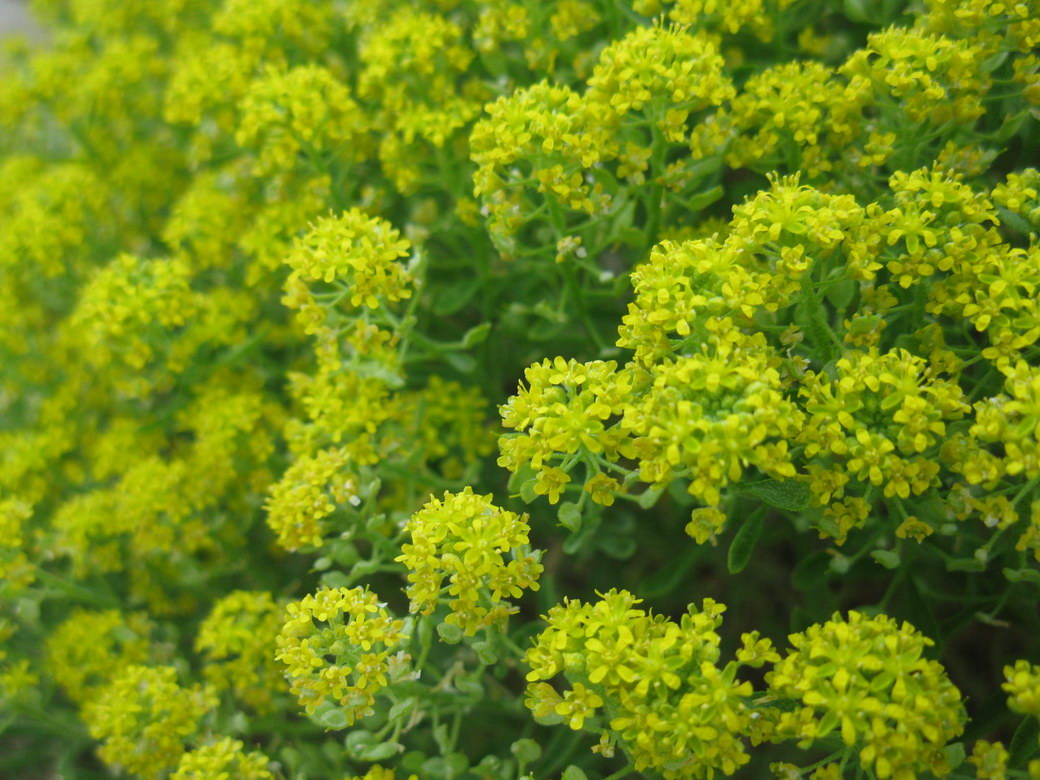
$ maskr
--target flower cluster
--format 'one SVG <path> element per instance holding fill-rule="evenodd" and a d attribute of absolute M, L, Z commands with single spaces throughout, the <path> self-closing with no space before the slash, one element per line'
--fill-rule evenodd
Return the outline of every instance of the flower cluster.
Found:
<path fill-rule="evenodd" d="M 837 361 L 834 380 L 809 371 L 801 388 L 809 418 L 799 437 L 808 458 L 814 496 L 821 505 L 846 495 L 846 485 L 859 483 L 882 489 L 885 495 L 905 497 L 927 491 L 940 470 L 935 451 L 943 440 L 948 422 L 962 417 L 969 409 L 958 386 L 928 375 L 928 362 L 901 349 L 881 355 L 874 351 L 850 353 Z"/>
<path fill-rule="evenodd" d="M 256 172 L 260 174 L 294 169 L 305 162 L 346 148 L 355 157 L 364 156 L 367 125 L 364 114 L 352 97 L 348 88 L 327 69 L 315 64 L 288 69 L 273 67 L 251 82 L 240 104 L 241 117 L 235 136 L 236 142 L 245 149 L 256 150 Z"/>
<path fill-rule="evenodd" d="M 725 5 L 714 0 L 633 0 L 632 6 L 638 13 L 648 16 L 660 14 L 667 10 L 668 18 L 681 25 L 692 25 L 712 32 L 734 34 L 748 29 L 759 41 L 770 41 L 774 35 L 773 21 L 778 13 L 792 4 L 793 0 L 741 0 Z"/>
<path fill-rule="evenodd" d="M 272 709 L 274 693 L 283 689 L 281 669 L 271 651 L 282 625 L 282 609 L 267 592 L 234 591 L 217 602 L 200 626 L 195 638 L 195 648 L 206 660 L 205 677 L 215 691 L 230 690 L 236 699 L 256 710 L 263 712 Z"/>
<path fill-rule="evenodd" d="M 656 127 L 672 142 L 681 142 L 685 136 L 685 126 L 689 116 L 732 97 L 735 89 L 723 72 L 723 61 L 709 37 L 690 34 L 682 28 L 655 26 L 638 29 L 603 50 L 589 80 L 586 98 L 592 105 L 603 105 L 609 118 L 618 123 L 629 113 L 638 113 L 656 123 Z"/>
<path fill-rule="evenodd" d="M 804 748 L 837 729 L 845 746 L 858 745 L 861 766 L 872 769 L 879 778 L 912 777 L 916 771 L 931 771 L 939 775 L 949 772 L 948 759 L 941 749 L 964 729 L 965 715 L 961 695 L 938 662 L 923 657 L 926 648 L 934 643 L 905 622 L 902 626 L 884 615 L 872 618 L 854 611 L 788 637 L 793 649 L 778 661 L 765 678 L 771 692 L 780 697 L 795 699 L 801 706 L 779 716 L 776 735 L 799 740 Z"/>
<path fill-rule="evenodd" d="M 378 308 L 381 300 L 391 303 L 410 297 L 409 276 L 406 268 L 396 261 L 408 254 L 410 244 L 385 220 L 369 217 L 359 210 L 353 209 L 340 215 L 319 219 L 307 233 L 299 239 L 285 261 L 294 272 L 287 283 L 291 287 L 295 279 L 330 284 L 353 307 L 366 306 L 370 309 Z"/>
<path fill-rule="evenodd" d="M 149 638 L 154 627 L 144 614 L 137 613 L 125 616 L 114 610 L 99 612 L 76 610 L 47 638 L 46 655 L 55 680 L 70 698 L 80 703 L 88 702 L 104 691 L 120 668 L 148 662 L 150 653 Z"/>
<path fill-rule="evenodd" d="M 1019 660 L 1012 666 L 1005 667 L 1004 672 L 1005 682 L 1002 686 L 1003 690 L 1009 695 L 1009 707 L 1014 711 L 1028 716 L 1040 717 L 1040 666 L 1028 662 L 1024 660 Z"/>
<path fill-rule="evenodd" d="M 539 473 L 534 492 L 548 496 L 551 503 L 556 503 L 563 488 L 570 480 L 566 467 L 583 455 L 591 461 L 593 474 L 600 473 L 599 460 L 615 461 L 622 456 L 630 457 L 634 454 L 629 436 L 617 423 L 632 391 L 632 376 L 618 373 L 616 363 L 599 361 L 583 364 L 558 357 L 529 367 L 525 371 L 526 387 L 521 384 L 516 395 L 500 408 L 503 425 L 519 433 L 501 438 L 499 464 L 515 472 L 526 465 Z M 595 490 L 592 474 L 586 486 L 595 500 L 606 500 L 602 491 Z M 565 468 L 555 465 L 562 460 Z"/>
<path fill-rule="evenodd" d="M 200 719 L 216 706 L 216 699 L 208 689 L 197 686 L 186 688 L 177 683 L 177 669 L 171 666 L 152 666 L 131 665 L 121 670 L 101 693 L 86 706 L 85 713 L 93 738 L 103 741 L 98 753 L 106 762 L 147 778 L 159 778 L 177 766 L 185 752 L 184 742 L 200 729 Z"/>
<path fill-rule="evenodd" d="M 23 529 L 32 512 L 31 506 L 17 499 L 0 500 L 0 581 L 4 582 L 6 587 L 16 591 L 32 583 L 34 574 L 24 550 L 26 544 Z"/>
<path fill-rule="evenodd" d="M 259 751 L 246 752 L 244 744 L 240 741 L 226 737 L 220 740 L 185 753 L 171 776 L 171 780 L 204 780 L 210 778 L 241 778 L 241 780 L 274 780 L 274 776 L 269 769 L 269 759 Z"/>
<path fill-rule="evenodd" d="M 398 559 L 409 569 L 407 594 L 411 600 L 411 611 L 426 614 L 434 613 L 443 591 L 453 598 L 447 603 L 451 611 L 444 621 L 459 626 L 469 636 L 482 627 L 503 623 L 517 608 L 507 600 L 522 595 L 523 590 L 537 590 L 541 567 L 539 554 L 529 551 L 529 528 L 526 515 L 520 516 L 491 504 L 491 496 L 479 496 L 468 487 L 460 493 L 445 493 L 442 499 L 433 498 L 410 518 L 405 528 L 411 541 L 403 544 Z"/>
<path fill-rule="evenodd" d="M 393 653 L 406 639 L 404 623 L 390 616 L 375 594 L 365 588 L 324 588 L 286 607 L 287 620 L 277 637 L 277 659 L 282 662 L 291 690 L 309 714 L 329 699 L 342 706 L 347 726 L 371 713 L 376 694 L 408 671 L 408 656 L 402 652 Z"/>
<path fill-rule="evenodd" d="M 720 668 L 719 627 L 725 607 L 707 598 L 700 609 L 691 605 L 679 624 L 636 607 L 641 601 L 626 591 L 611 590 L 593 604 L 573 600 L 552 608 L 546 616 L 549 625 L 538 636 L 524 658 L 532 670 L 528 673 L 527 704 L 537 718 L 566 721 L 576 731 L 601 713 L 608 715 L 607 743 L 621 742 L 633 757 L 637 770 L 650 769 L 666 778 L 710 777 L 717 771 L 729 776 L 750 759 L 741 736 L 747 731 L 752 712 L 745 699 L 752 693 L 752 685 L 735 679 L 739 664 L 733 661 Z M 572 687 L 562 695 L 548 682 L 562 672 Z"/>
<path fill-rule="evenodd" d="M 516 232 L 522 223 L 521 205 L 511 186 L 522 186 L 529 180 L 543 193 L 572 210 L 593 213 L 605 206 L 603 188 L 589 181 L 588 173 L 595 164 L 613 156 L 613 151 L 599 114 L 594 105 L 570 88 L 543 82 L 500 99 L 487 107 L 488 116 L 477 123 L 470 138 L 471 155 L 478 168 L 474 176 L 474 194 L 486 203 L 493 219 L 492 228 L 506 235 Z"/>
<path fill-rule="evenodd" d="M 760 339 L 745 339 L 738 331 L 724 336 L 702 352 L 657 365 L 651 371 L 652 385 L 643 397 L 626 407 L 622 424 L 634 437 L 633 448 L 638 454 L 640 479 L 653 485 L 666 485 L 679 475 L 689 477 L 688 492 L 709 506 L 719 504 L 722 489 L 740 480 L 749 465 L 775 477 L 791 477 L 796 472 L 788 454 L 787 439 L 799 430 L 802 415 L 796 406 L 783 398 L 780 375 L 775 366 L 775 357 Z"/>
<path fill-rule="evenodd" d="M 99 270 L 89 279 L 69 323 L 70 338 L 75 346 L 85 350 L 92 365 L 100 369 L 114 363 L 139 370 L 154 357 L 153 343 L 167 340 L 172 332 L 184 325 L 198 310 L 189 282 L 191 272 L 183 259 L 144 259 L 123 253 Z"/>
<path fill-rule="evenodd" d="M 291 551 L 304 547 L 320 547 L 328 525 L 327 519 L 339 506 L 360 504 L 360 488 L 356 477 L 349 470 L 349 456 L 343 448 L 319 450 L 315 455 L 298 458 L 272 487 L 266 505 L 268 511 L 267 522 L 277 535 L 280 546 Z"/>

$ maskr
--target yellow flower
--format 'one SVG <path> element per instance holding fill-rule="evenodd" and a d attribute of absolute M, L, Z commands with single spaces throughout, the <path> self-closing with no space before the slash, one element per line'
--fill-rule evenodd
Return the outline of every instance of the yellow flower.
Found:
<path fill-rule="evenodd" d="M 1031 664 L 1024 660 L 1017 660 L 1013 666 L 1005 666 L 1004 675 L 1006 681 L 1002 686 L 1003 690 L 1009 695 L 1008 702 L 1009 708 L 1016 712 L 1029 716 L 1040 717 L 1040 665 Z"/>

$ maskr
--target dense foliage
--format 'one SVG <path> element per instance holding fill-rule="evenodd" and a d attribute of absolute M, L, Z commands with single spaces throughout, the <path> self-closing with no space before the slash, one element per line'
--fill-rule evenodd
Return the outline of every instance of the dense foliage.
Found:
<path fill-rule="evenodd" d="M 1040 170 L 1040 7 L 1035 0 L 209 0 L 35 0 L 46 33 L 35 44 L 7 42 L 0 69 L 0 767 L 3 777 L 284 778 L 799 778 L 1040 778 Z"/>

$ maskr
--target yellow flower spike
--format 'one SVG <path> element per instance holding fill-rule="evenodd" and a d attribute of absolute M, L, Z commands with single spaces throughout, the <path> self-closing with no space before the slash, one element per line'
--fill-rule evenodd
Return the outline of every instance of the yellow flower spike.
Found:
<path fill-rule="evenodd" d="M 137 373 L 155 358 L 154 343 L 169 339 L 198 314 L 199 298 L 190 288 L 191 270 L 184 258 L 143 259 L 129 254 L 121 254 L 95 272 L 83 287 L 76 307 L 69 319 L 66 337 L 72 345 L 84 351 L 91 365 L 97 368 L 120 366 Z"/>
<path fill-rule="evenodd" d="M 27 522 L 32 516 L 33 510 L 31 505 L 17 498 L 0 499 L 0 579 L 15 592 L 32 584 L 35 578 L 34 567 L 25 554 Z"/>
<path fill-rule="evenodd" d="M 809 474 L 822 474 L 818 467 L 844 474 L 843 485 L 847 482 L 883 486 L 884 495 L 904 497 L 920 494 L 929 488 L 940 468 L 938 452 L 946 422 L 960 418 L 969 410 L 959 386 L 934 377 L 926 361 L 903 350 L 881 354 L 872 349 L 866 353 L 852 352 L 837 362 L 835 379 L 809 371 L 803 379 L 801 392 L 808 415 L 798 441 L 813 460 Z M 829 515 L 833 527 L 827 534 L 843 540 L 847 531 L 863 522 L 868 508 L 858 502 L 830 506 Z M 815 475 L 809 483 L 814 492 L 825 488 L 815 499 L 822 505 L 828 505 L 827 490 Z"/>
<path fill-rule="evenodd" d="M 971 755 L 968 757 L 968 761 L 976 766 L 976 777 L 982 780 L 1002 780 L 1005 776 L 1009 754 L 1001 742 L 991 742 L 984 740 L 977 740 L 973 746 Z"/>
<path fill-rule="evenodd" d="M 612 462 L 632 454 L 630 438 L 617 424 L 610 425 L 610 418 L 620 416 L 629 400 L 633 381 L 631 371 L 618 371 L 614 361 L 595 361 L 584 363 L 558 358 L 529 366 L 525 371 L 526 387 L 521 383 L 517 393 L 499 408 L 504 428 L 515 430 L 499 439 L 500 457 L 499 464 L 515 472 L 527 463 L 537 471 L 536 494 L 548 496 L 551 503 L 556 503 L 572 477 L 556 464 L 567 456 L 582 451 L 605 457 Z M 620 484 L 599 472 L 590 476 L 588 489 L 598 503 L 613 502 L 614 494 L 607 493 L 610 483 Z"/>
<path fill-rule="evenodd" d="M 214 32 L 233 40 L 243 49 L 255 55 L 266 54 L 285 57 L 287 47 L 313 55 L 327 50 L 331 39 L 340 28 L 336 23 L 336 12 L 334 4 L 328 0 L 223 0 L 213 19 Z"/>

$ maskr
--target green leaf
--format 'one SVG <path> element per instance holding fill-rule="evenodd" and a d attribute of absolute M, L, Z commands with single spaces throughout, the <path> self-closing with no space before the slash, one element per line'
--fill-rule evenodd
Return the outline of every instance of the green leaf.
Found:
<path fill-rule="evenodd" d="M 713 155 L 684 165 L 683 173 L 694 179 L 698 179 L 706 177 L 716 172 L 722 168 L 724 163 L 724 159 L 722 154 Z"/>
<path fill-rule="evenodd" d="M 905 580 L 904 590 L 906 597 L 905 602 L 909 610 L 910 622 L 927 636 L 933 639 L 937 644 L 933 647 L 937 648 L 942 635 L 938 622 L 930 605 L 921 595 L 912 576 L 908 576 Z"/>
<path fill-rule="evenodd" d="M 487 755 L 481 759 L 475 768 L 477 775 L 483 778 L 509 776 L 506 766 L 502 765 L 504 760 L 494 755 Z"/>
<path fill-rule="evenodd" d="M 439 723 L 433 730 L 433 736 L 438 748 L 442 754 L 447 752 L 451 749 L 450 738 L 450 733 L 448 724 L 444 723 Z"/>
<path fill-rule="evenodd" d="M 525 738 L 512 743 L 510 749 L 513 755 L 522 763 L 530 763 L 536 761 L 541 757 L 542 753 L 541 747 L 533 740 Z"/>
<path fill-rule="evenodd" d="M 348 587 L 352 584 L 352 580 L 344 573 L 339 571 L 328 571 L 323 574 L 320 579 L 321 584 L 331 588 Z"/>
<path fill-rule="evenodd" d="M 1011 768 L 1018 769 L 1024 769 L 1029 761 L 1035 754 L 1040 746 L 1040 721 L 1035 717 L 1026 717 L 1020 724 L 1012 736 L 1009 748 L 1009 763 Z"/>
<path fill-rule="evenodd" d="M 615 232 L 615 239 L 623 245 L 642 248 L 644 236 L 642 231 L 630 226 L 626 226 L 619 229 Z"/>
<path fill-rule="evenodd" d="M 361 377 L 366 378 L 377 379 L 387 384 L 389 387 L 396 388 L 402 387 L 405 383 L 405 379 L 401 374 L 382 363 L 370 360 L 362 360 L 353 362 L 351 367 L 354 373 Z"/>
<path fill-rule="evenodd" d="M 360 554 L 352 542 L 348 540 L 336 539 L 331 542 L 327 547 L 330 557 L 339 565 L 345 567 L 351 567 L 360 560 Z"/>
<path fill-rule="evenodd" d="M 1010 227 L 1017 232 L 1027 236 L 1034 231 L 1030 223 L 1018 214 L 998 205 L 997 210 L 1002 224 Z"/>
<path fill-rule="evenodd" d="M 746 566 L 750 559 L 755 546 L 761 537 L 764 526 L 764 512 L 754 512 L 743 524 L 737 532 L 729 547 L 727 558 L 728 571 L 733 574 L 741 572 Z"/>
<path fill-rule="evenodd" d="M 454 780 L 462 777 L 468 768 L 468 760 L 465 754 L 456 752 L 444 757 L 437 756 L 429 759 L 424 762 L 419 773 L 420 777 L 436 778 L 438 780 Z"/>
<path fill-rule="evenodd" d="M 456 625 L 447 623 L 441 623 L 437 625 L 437 631 L 439 636 L 442 641 L 448 644 L 457 644 L 463 639 L 463 629 Z"/>
<path fill-rule="evenodd" d="M 446 757 L 446 763 L 452 777 L 461 777 L 469 767 L 469 759 L 463 752 L 455 752 Z"/>
<path fill-rule="evenodd" d="M 809 506 L 811 495 L 808 487 L 805 483 L 794 480 L 782 480 L 769 479 L 764 481 L 744 484 L 740 486 L 741 492 L 752 496 L 775 508 L 791 512 L 801 512 Z"/>
<path fill-rule="evenodd" d="M 314 712 L 312 719 L 319 725 L 328 730 L 341 730 L 347 727 L 349 722 L 345 710 L 333 704 L 326 702 Z"/>
<path fill-rule="evenodd" d="M 468 349 L 485 341 L 489 334 L 491 329 L 491 322 L 485 322 L 470 329 L 465 333 L 461 341 L 463 347 Z"/>
<path fill-rule="evenodd" d="M 384 742 L 366 746 L 357 751 L 356 756 L 359 760 L 370 762 L 384 761 L 396 755 L 401 752 L 403 746 L 395 742 Z"/>
<path fill-rule="evenodd" d="M 459 280 L 454 280 L 439 289 L 433 304 L 432 309 L 434 314 L 442 317 L 455 313 L 465 306 L 473 297 L 479 288 L 480 280 L 477 275 Z"/>
<path fill-rule="evenodd" d="M 564 541 L 563 548 L 564 552 L 568 555 L 572 555 L 576 553 L 586 545 L 593 536 L 592 526 L 586 526 L 577 532 L 572 534 Z"/>
<path fill-rule="evenodd" d="M 560 780 L 587 780 L 587 776 L 585 772 L 575 765 L 569 765 L 564 771 Z"/>
<path fill-rule="evenodd" d="M 520 497 L 525 503 L 530 504 L 534 502 L 538 498 L 538 494 L 535 492 L 535 488 L 537 481 L 537 477 L 530 477 L 528 480 L 521 484 L 519 493 Z"/>
<path fill-rule="evenodd" d="M 791 580 L 795 588 L 802 591 L 807 591 L 819 587 L 821 583 L 827 576 L 830 565 L 831 557 L 825 550 L 816 550 L 801 558 L 792 571 Z"/>
<path fill-rule="evenodd" d="M 1004 576 L 1011 582 L 1029 582 L 1040 586 L 1040 571 L 1030 568 L 1022 568 L 1018 569 L 1004 568 L 1003 571 Z"/>
<path fill-rule="evenodd" d="M 721 186 L 716 186 L 708 190 L 695 194 L 687 202 L 687 206 L 690 211 L 701 211 L 722 198 L 724 191 Z"/>
<path fill-rule="evenodd" d="M 528 336 L 534 341 L 546 341 L 558 338 L 567 325 L 556 322 L 540 321 L 533 324 L 527 331 Z"/>
<path fill-rule="evenodd" d="M 845 555 L 839 553 L 832 556 L 829 565 L 829 570 L 839 575 L 847 573 L 853 562 Z"/>
<path fill-rule="evenodd" d="M 498 655 L 492 643 L 485 641 L 473 643 L 472 648 L 482 663 L 489 666 L 495 664 L 499 659 Z"/>
<path fill-rule="evenodd" d="M 427 755 L 420 751 L 416 750 L 412 750 L 405 753 L 399 762 L 399 766 L 403 769 L 412 773 L 416 773 L 421 770 L 424 763 L 427 759 Z"/>
<path fill-rule="evenodd" d="M 390 709 L 388 715 L 388 720 L 393 721 L 414 710 L 417 703 L 417 699 L 413 697 L 409 697 L 395 703 Z"/>
<path fill-rule="evenodd" d="M 646 509 L 652 508 L 657 502 L 666 488 L 662 487 L 651 487 L 646 489 L 638 498 L 638 503 L 641 508 Z"/>
<path fill-rule="evenodd" d="M 854 280 L 850 279 L 844 279 L 832 285 L 828 290 L 826 294 L 826 298 L 835 308 L 839 312 L 845 312 L 855 296 L 858 287 L 858 283 Z"/>
<path fill-rule="evenodd" d="M 954 770 L 962 764 L 963 764 L 966 758 L 965 745 L 961 742 L 947 744 L 942 750 L 949 764 L 950 769 Z"/>
<path fill-rule="evenodd" d="M 974 557 L 970 558 L 965 558 L 950 560 L 946 561 L 946 567 L 947 571 L 955 571 L 978 572 L 984 571 L 986 567 L 986 563 Z"/>
<path fill-rule="evenodd" d="M 572 532 L 576 532 L 581 528 L 582 520 L 582 516 L 581 511 L 576 503 L 572 502 L 562 502 L 558 510 L 557 516 L 560 524 Z"/>
<path fill-rule="evenodd" d="M 1004 62 L 1008 59 L 1010 52 L 1006 51 L 999 51 L 982 62 L 980 69 L 986 73 L 991 73 L 999 69 Z"/>
<path fill-rule="evenodd" d="M 477 680 L 465 678 L 457 678 L 454 682 L 454 687 L 461 693 L 471 697 L 475 700 L 481 700 L 485 695 L 485 687 Z"/>
<path fill-rule="evenodd" d="M 511 494 L 515 495 L 519 493 L 521 487 L 524 483 L 534 479 L 536 475 L 535 471 L 526 463 L 510 474 L 507 485 Z"/>
<path fill-rule="evenodd" d="M 821 304 L 815 300 L 803 297 L 803 301 L 795 308 L 795 322 L 805 333 L 812 348 L 818 351 L 822 362 L 826 363 L 831 359 L 834 346 Z"/>
<path fill-rule="evenodd" d="M 446 352 L 444 355 L 445 360 L 457 371 L 463 374 L 468 374 L 473 372 L 477 366 L 477 362 L 475 358 L 468 354 L 460 352 Z"/>
<path fill-rule="evenodd" d="M 890 570 L 895 569 L 900 565 L 901 559 L 899 553 L 889 550 L 872 550 L 871 557 L 881 565 Z"/>
<path fill-rule="evenodd" d="M 683 552 L 671 561 L 669 565 L 660 567 L 644 581 L 637 591 L 646 598 L 654 598 L 671 593 L 677 588 L 682 580 L 687 576 L 694 565 L 704 554 L 705 548 L 694 544 L 687 544 Z"/>
<path fill-rule="evenodd" d="M 344 743 L 345 748 L 349 754 L 355 755 L 361 750 L 368 746 L 377 744 L 375 734 L 364 729 L 355 729 L 346 736 Z"/>
<path fill-rule="evenodd" d="M 637 544 L 635 540 L 628 536 L 622 536 L 614 534 L 605 534 L 597 538 L 597 547 L 608 556 L 619 561 L 627 560 L 633 556 L 637 549 Z"/>
<path fill-rule="evenodd" d="M 554 712 L 544 715 L 532 715 L 532 717 L 538 725 L 551 726 L 559 724 L 563 722 L 563 717 Z"/>

